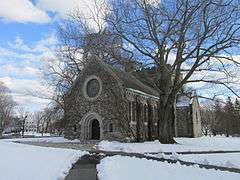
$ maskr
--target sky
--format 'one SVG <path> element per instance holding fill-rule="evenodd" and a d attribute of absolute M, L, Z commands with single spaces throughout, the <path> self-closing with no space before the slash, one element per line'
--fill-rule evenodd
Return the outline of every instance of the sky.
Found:
<path fill-rule="evenodd" d="M 67 15 L 77 9 L 86 14 L 88 14 L 93 4 L 93 0 L 6 0 L 1 0 L 0 5 L 0 81 L 4 82 L 8 88 L 10 88 L 13 98 L 17 103 L 19 107 L 31 112 L 39 110 L 49 104 L 49 100 L 37 97 L 39 92 L 47 96 L 51 94 L 53 90 L 47 86 L 43 78 L 44 70 L 47 64 L 46 59 L 54 58 L 54 50 L 58 42 L 56 36 L 56 24 L 62 19 L 67 18 Z"/>
<path fill-rule="evenodd" d="M 43 77 L 44 73 L 44 69 L 48 63 L 47 59 L 51 59 L 55 58 L 54 51 L 58 43 L 56 36 L 57 23 L 63 19 L 67 18 L 68 14 L 75 11 L 76 9 L 81 11 L 85 15 L 91 15 L 91 11 L 94 5 L 94 0 L 5 0 L 0 0 L 0 81 L 4 82 L 8 88 L 10 88 L 13 98 L 17 103 L 19 107 L 32 112 L 42 109 L 48 105 L 50 101 L 49 100 L 38 97 L 39 93 L 43 96 L 48 97 L 53 93 L 53 89 L 47 85 Z M 213 93 L 217 93 L 226 95 L 230 95 L 221 88 L 210 84 L 206 85 L 206 83 L 199 83 L 197 84 L 192 84 L 193 88 L 205 89 L 199 94 L 205 96 L 212 95 Z M 94 29 L 94 23 L 90 21 L 88 22 Z M 202 73 L 196 75 L 205 76 L 207 74 Z M 236 57 L 239 59 L 240 55 Z M 214 74 L 214 76 L 220 76 L 215 74 Z M 240 72 L 238 68 L 239 73 L 240 78 Z"/>

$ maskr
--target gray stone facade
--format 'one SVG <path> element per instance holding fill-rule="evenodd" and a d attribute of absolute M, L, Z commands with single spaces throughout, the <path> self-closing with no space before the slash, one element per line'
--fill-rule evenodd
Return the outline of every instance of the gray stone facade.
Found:
<path fill-rule="evenodd" d="M 201 123 L 200 105 L 199 104 L 198 99 L 195 93 L 194 93 L 191 98 L 184 96 L 182 96 L 179 100 L 176 105 L 176 119 L 175 126 L 176 136 L 179 137 L 197 137 L 202 136 Z"/>
<path fill-rule="evenodd" d="M 64 134 L 68 138 L 78 138 L 82 140 L 100 139 L 113 140 L 129 140 L 139 138 L 143 140 L 148 140 L 149 132 L 154 139 L 157 132 L 158 106 L 158 93 L 152 88 L 147 86 L 131 75 L 116 69 L 99 60 L 90 60 L 84 68 L 80 75 L 76 80 L 71 90 L 66 97 L 65 102 L 65 113 L 64 118 L 67 123 Z M 136 133 L 140 131 L 140 135 Z"/>

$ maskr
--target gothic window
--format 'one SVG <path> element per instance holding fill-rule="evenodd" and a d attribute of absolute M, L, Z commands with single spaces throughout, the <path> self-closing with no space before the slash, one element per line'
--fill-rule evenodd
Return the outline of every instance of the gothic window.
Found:
<path fill-rule="evenodd" d="M 113 128 L 114 130 L 113 125 L 111 122 L 109 125 L 109 132 L 113 132 Z"/>
<path fill-rule="evenodd" d="M 132 105 L 133 108 L 131 109 L 133 109 L 132 114 L 132 121 L 136 121 L 136 102 L 133 102 Z"/>
<path fill-rule="evenodd" d="M 148 109 L 146 103 L 144 106 L 144 121 L 147 122 L 148 120 L 148 111 L 147 113 Z"/>
<path fill-rule="evenodd" d="M 92 79 L 87 82 L 86 92 L 87 90 L 87 95 L 91 98 L 96 97 L 100 90 L 100 84 L 98 80 L 96 79 Z"/>
<path fill-rule="evenodd" d="M 155 115 L 156 117 L 155 110 L 155 106 L 154 105 L 150 107 L 153 109 L 151 109 L 152 111 L 152 117 L 154 123 L 155 121 Z"/>
<path fill-rule="evenodd" d="M 128 101 L 128 116 L 130 121 L 132 121 L 132 102 L 130 101 Z"/>

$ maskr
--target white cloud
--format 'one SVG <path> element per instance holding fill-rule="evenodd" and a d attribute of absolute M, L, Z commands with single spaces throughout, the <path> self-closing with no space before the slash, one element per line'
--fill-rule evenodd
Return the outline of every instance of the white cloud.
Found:
<path fill-rule="evenodd" d="M 108 10 L 108 7 L 104 0 L 97 0 L 99 1 L 91 0 L 37 0 L 37 7 L 38 7 L 44 10 L 53 12 L 58 14 L 61 18 L 65 18 L 70 14 L 75 12 L 78 11 L 81 13 L 82 17 L 84 17 L 88 19 L 86 23 L 88 23 L 89 27 L 93 29 L 94 30 L 98 30 L 98 24 L 99 24 L 103 25 L 104 23 L 103 19 L 106 14 Z"/>
<path fill-rule="evenodd" d="M 13 21 L 15 22 L 26 23 L 30 22 L 37 23 L 46 23 L 50 22 L 50 18 L 47 14 L 47 13 L 40 9 L 34 6 L 32 2 L 29 0 L 1 0 L 0 9 L 0 18 L 7 22 Z"/>
<path fill-rule="evenodd" d="M 52 96 L 53 92 L 52 88 L 44 85 L 43 73 L 41 69 L 45 64 L 47 62 L 42 60 L 45 58 L 54 58 L 54 50 L 57 40 L 54 34 L 49 35 L 44 37 L 38 41 L 31 43 L 25 43 L 24 39 L 21 39 L 21 37 L 17 37 L 13 42 L 7 42 L 5 47 L 0 47 L 0 81 L 2 81 L 8 86 L 12 93 L 13 98 L 20 106 L 25 108 L 30 111 L 34 111 L 39 110 L 45 107 L 51 101 L 37 97 L 35 95 L 47 98 Z"/>
<path fill-rule="evenodd" d="M 3 62 L 3 57 L 8 58 L 8 61 L 19 59 L 22 61 L 18 61 L 18 64 L 21 64 L 21 62 L 24 62 L 24 65 L 30 66 L 32 63 L 40 61 L 45 58 L 55 58 L 55 48 L 58 42 L 57 41 L 57 37 L 56 39 L 55 34 L 50 34 L 35 42 L 31 44 L 26 44 L 23 39 L 19 38 L 21 37 L 16 37 L 15 41 L 7 42 L 8 47 L 4 47 L 4 48 L 0 46 L 0 63 L 1 61 L 1 57 Z"/>
<path fill-rule="evenodd" d="M 0 77 L 0 81 L 4 82 L 6 86 L 10 89 L 14 100 L 15 100 L 19 107 L 23 107 L 31 111 L 38 110 L 43 108 L 47 106 L 50 102 L 51 101 L 44 98 L 49 97 L 50 97 L 53 92 L 51 88 L 45 86 L 37 79 L 32 80 L 28 79 L 20 79 L 12 78 L 8 76 Z"/>
<path fill-rule="evenodd" d="M 1 74 L 12 74 L 10 75 L 15 76 L 19 78 L 20 77 L 31 77 L 35 76 L 36 77 L 40 77 L 41 73 L 41 71 L 37 68 L 36 68 L 29 66 L 25 66 L 23 67 L 15 65 L 8 63 L 9 64 L 5 64 L 1 66 Z"/>
<path fill-rule="evenodd" d="M 57 12 L 59 14 L 63 17 L 67 15 L 67 13 L 69 13 L 73 10 L 77 8 L 78 8 L 78 4 L 85 4 L 87 3 L 83 0 L 81 2 L 78 0 L 37 0 L 37 5 L 38 7 L 47 11 Z"/>
<path fill-rule="evenodd" d="M 0 57 L 4 57 L 13 55 L 13 53 L 7 49 L 2 47 L 0 47 Z"/>
<path fill-rule="evenodd" d="M 31 51 L 31 48 L 29 47 L 25 44 L 24 45 L 24 41 L 19 37 L 15 37 L 17 38 L 12 42 L 8 42 L 9 47 L 11 47 L 11 48 L 20 50 L 25 51 Z"/>

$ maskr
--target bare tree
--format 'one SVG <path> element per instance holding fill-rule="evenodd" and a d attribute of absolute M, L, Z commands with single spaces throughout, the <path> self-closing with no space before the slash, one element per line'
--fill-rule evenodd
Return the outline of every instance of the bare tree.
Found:
<path fill-rule="evenodd" d="M 125 64 L 121 61 L 133 62 L 144 67 L 156 66 L 156 80 L 148 79 L 149 83 L 159 92 L 159 116 L 157 125 L 158 129 L 159 140 L 163 143 L 174 143 L 174 136 L 175 104 L 177 95 L 184 85 L 191 83 L 201 83 L 212 84 L 218 86 L 222 86 L 234 94 L 238 96 L 232 85 L 237 82 L 233 74 L 234 68 L 240 66 L 238 60 L 232 55 L 236 50 L 240 41 L 239 10 L 239 2 L 230 0 L 225 1 L 219 0 L 214 1 L 210 0 L 165 0 L 161 1 L 135 0 L 120 0 L 118 1 L 110 1 L 111 8 L 108 9 L 108 13 L 104 19 L 106 26 L 101 26 L 94 34 L 104 34 L 108 37 L 116 37 L 121 39 L 120 47 L 115 45 L 111 46 L 100 38 L 92 44 L 86 43 L 86 38 L 93 34 L 92 29 L 88 27 L 81 13 L 74 14 L 64 25 L 59 27 L 59 37 L 62 45 L 59 52 L 61 58 L 57 66 L 52 66 L 52 78 L 58 93 L 56 100 L 61 99 L 62 105 L 64 105 L 64 95 L 69 89 L 84 65 L 83 57 L 93 54 L 106 58 L 109 62 L 116 61 L 120 64 Z M 93 51 L 94 48 L 102 50 L 100 51 Z"/>
<path fill-rule="evenodd" d="M 110 32 L 106 30 L 105 26 L 103 26 L 103 19 L 101 18 L 106 16 L 107 3 L 103 0 L 104 1 L 94 1 L 95 6 L 91 8 L 89 6 L 89 11 L 91 12 L 91 16 L 86 17 L 78 9 L 76 12 L 69 14 L 68 19 L 64 20 L 59 24 L 58 28 L 58 35 L 59 45 L 56 51 L 56 59 L 46 59 L 47 65 L 44 70 L 45 74 L 45 78 L 50 86 L 54 87 L 55 93 L 53 97 L 49 98 L 54 101 L 64 109 L 64 99 L 66 94 L 70 89 L 86 63 L 90 55 L 96 55 L 109 64 L 118 64 L 126 67 L 126 62 L 132 54 L 129 54 L 126 49 L 124 51 L 120 51 L 125 48 L 121 45 L 121 38 Z M 89 25 L 89 21 L 95 24 L 95 30 Z"/>
<path fill-rule="evenodd" d="M 201 119 L 202 131 L 205 136 L 209 135 L 213 135 L 215 126 L 216 126 L 216 120 L 215 122 L 216 118 L 215 115 L 216 115 L 214 110 L 214 106 L 212 104 L 209 104 L 205 105 L 205 106 L 201 108 Z"/>
<path fill-rule="evenodd" d="M 202 110 L 202 117 L 201 115 L 202 123 L 202 129 L 204 134 L 207 135 L 217 135 L 217 134 L 229 136 L 230 135 L 239 135 L 240 133 L 240 125 L 239 116 L 238 101 L 236 100 L 234 105 L 231 100 L 229 96 L 226 101 L 225 101 L 218 99 L 214 101 L 214 104 L 209 104 L 205 106 Z"/>
<path fill-rule="evenodd" d="M 26 128 L 26 121 L 29 116 L 29 112 L 27 112 L 24 108 L 20 107 L 19 106 L 18 111 L 20 124 L 21 134 L 23 138 L 24 136 L 24 135 Z"/>
<path fill-rule="evenodd" d="M 153 1 L 141 0 L 121 0 L 111 2 L 111 11 L 106 18 L 109 30 L 123 39 L 123 43 L 129 47 L 134 59 L 140 61 L 146 66 L 153 65 L 157 67 L 158 81 L 153 83 L 158 90 L 160 95 L 159 105 L 160 103 L 158 126 L 159 136 L 159 140 L 164 143 L 173 143 L 174 129 L 174 105 L 176 100 L 176 96 L 184 84 L 204 82 L 222 86 L 226 88 L 236 95 L 238 95 L 230 85 L 235 81 L 231 72 L 234 66 L 238 66 L 239 62 L 231 55 L 234 48 L 237 48 L 240 40 L 239 11 L 239 1 L 225 1 L 219 0 L 215 1 L 209 0 L 196 0 L 192 1 L 184 0 L 164 0 L 159 3 L 150 3 Z M 218 77 L 214 76 L 218 73 Z M 202 75 L 197 74 L 202 72 Z"/>
<path fill-rule="evenodd" d="M 48 107 L 40 111 L 34 113 L 34 118 L 36 122 L 37 126 L 37 132 L 43 133 L 42 134 L 42 135 L 45 133 L 51 133 L 51 134 L 55 133 L 55 129 L 59 133 L 61 134 L 61 132 L 60 132 L 62 128 L 58 123 L 61 122 L 61 121 L 63 117 L 63 113 L 62 108 L 56 105 L 54 106 Z M 55 125 L 57 124 L 58 126 Z"/>
<path fill-rule="evenodd" d="M 0 136 L 5 126 L 7 126 L 13 119 L 14 112 L 14 108 L 16 105 L 16 104 L 13 100 L 11 95 L 10 94 L 10 90 L 6 87 L 4 83 L 0 82 Z"/>

